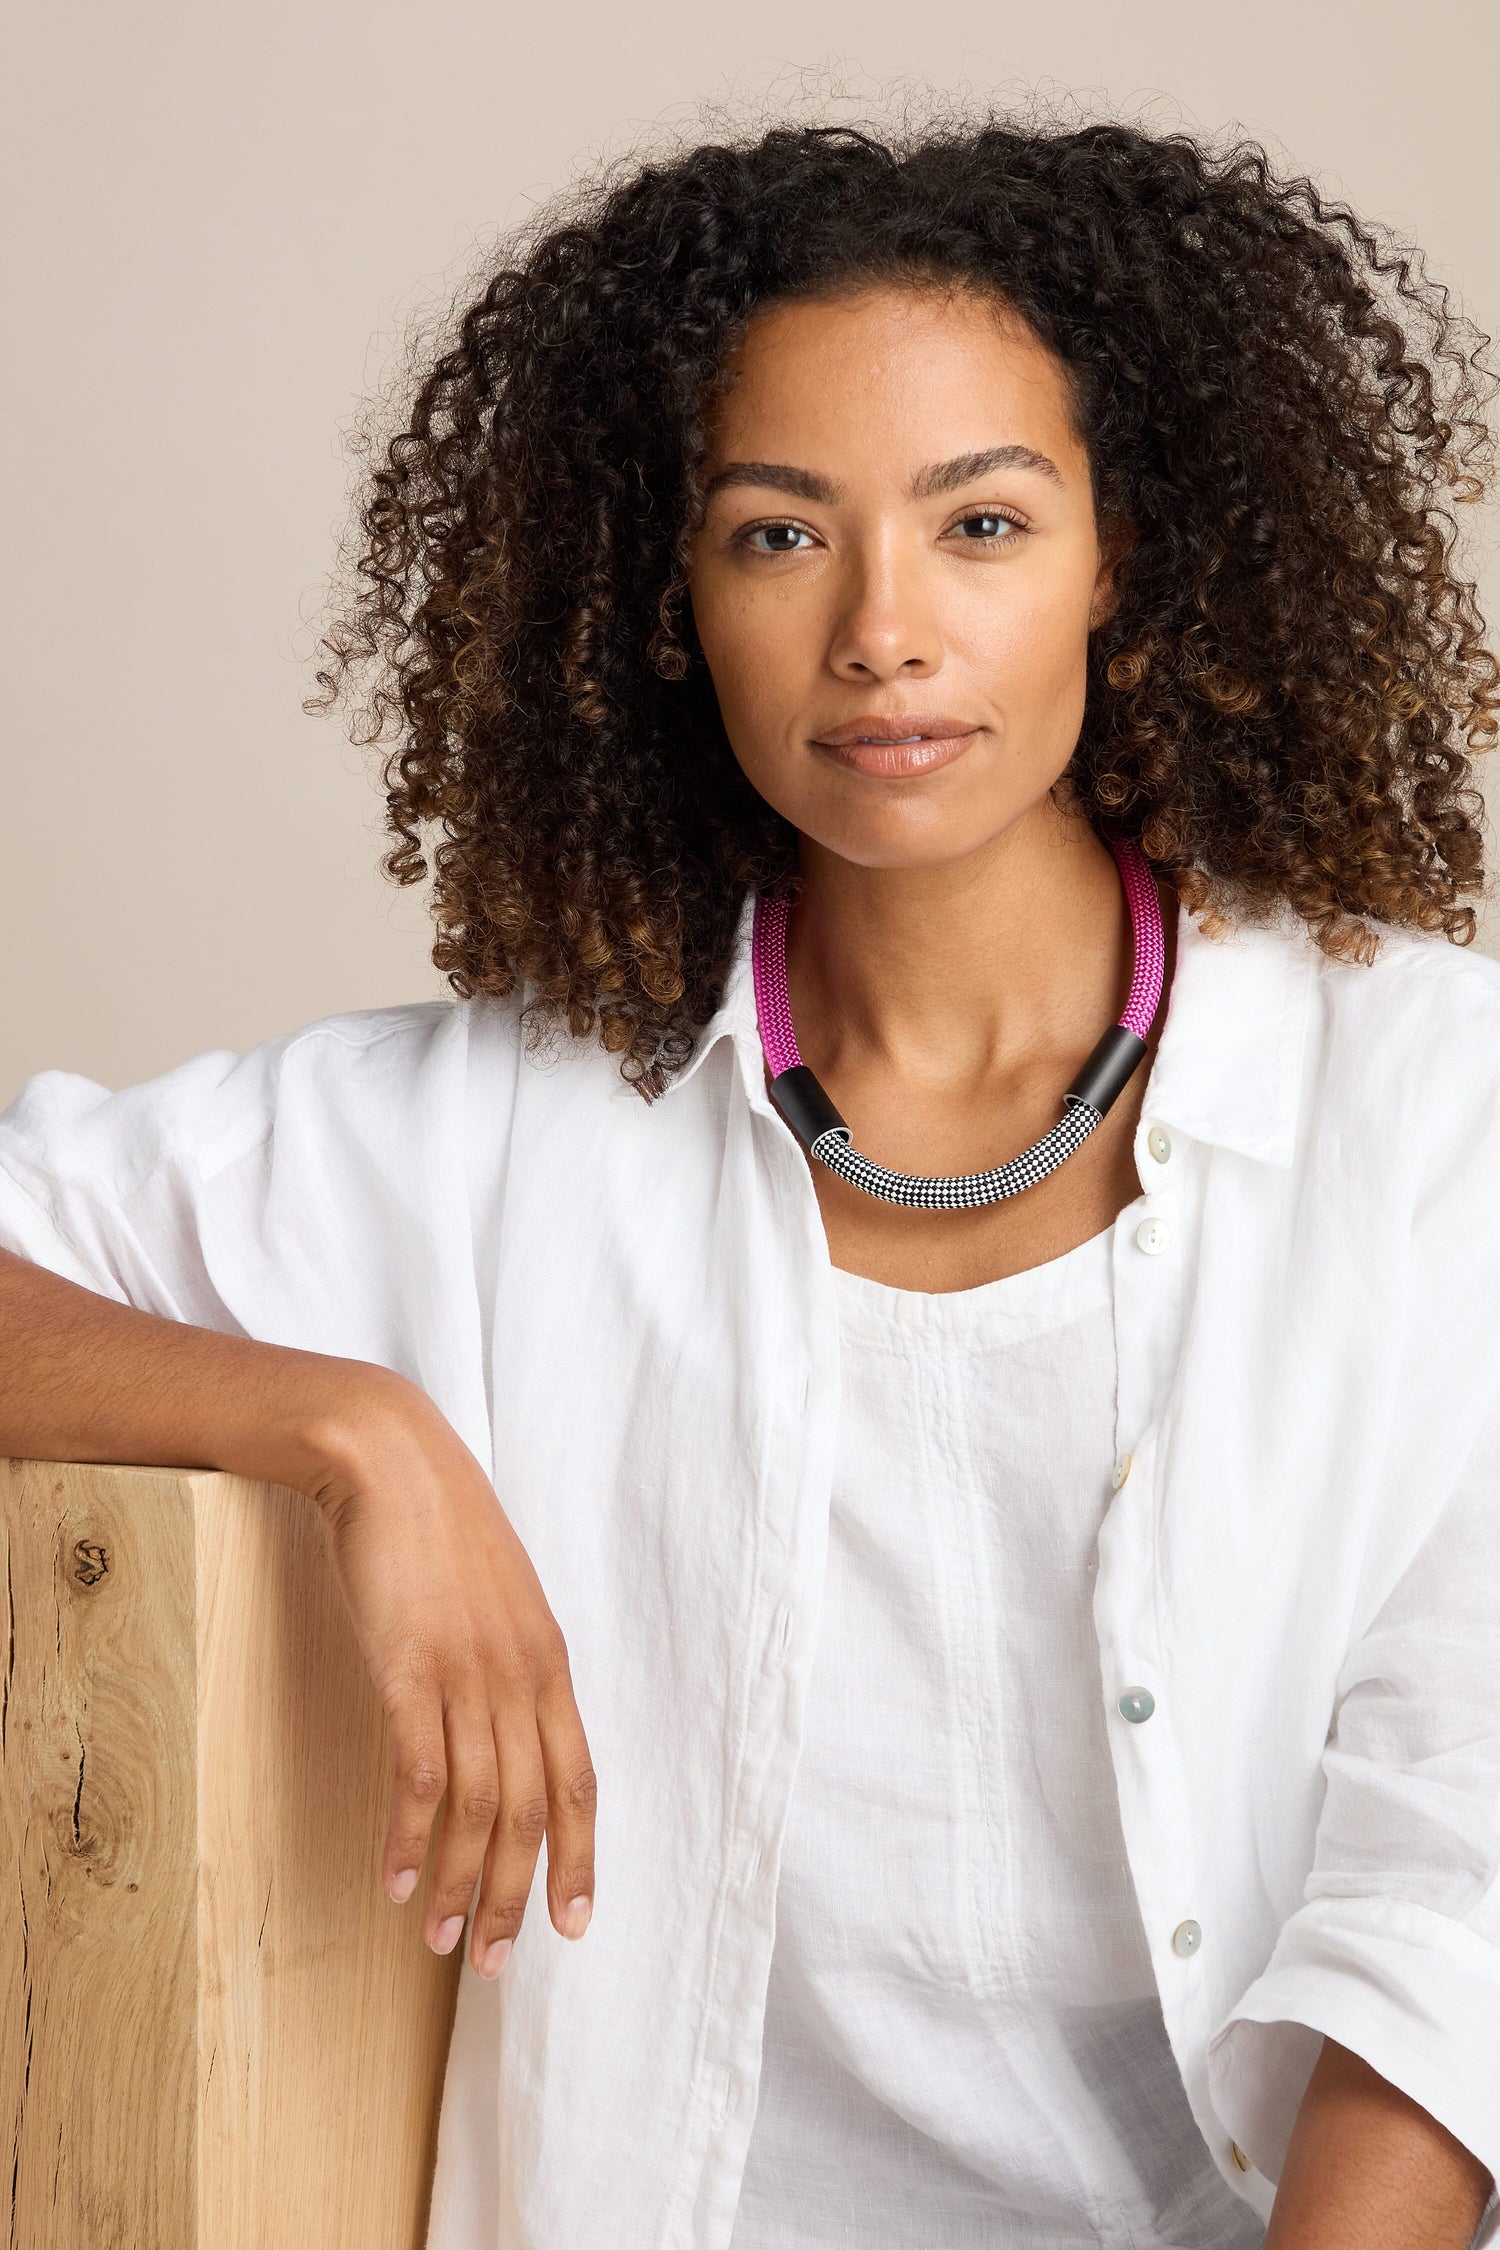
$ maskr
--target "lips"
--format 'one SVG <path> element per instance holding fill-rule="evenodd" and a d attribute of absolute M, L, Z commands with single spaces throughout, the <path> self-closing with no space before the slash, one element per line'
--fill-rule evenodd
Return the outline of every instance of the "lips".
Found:
<path fill-rule="evenodd" d="M 823 730 L 811 739 L 820 746 L 837 749 L 863 743 L 887 744 L 906 743 L 915 739 L 938 741 L 952 740 L 975 733 L 975 725 L 950 716 L 913 712 L 891 717 L 865 715 Z"/>
<path fill-rule="evenodd" d="M 898 778 L 929 773 L 962 757 L 981 731 L 980 727 L 945 714 L 909 713 L 896 716 L 868 715 L 830 727 L 812 739 L 813 745 L 848 770 L 882 778 Z"/>

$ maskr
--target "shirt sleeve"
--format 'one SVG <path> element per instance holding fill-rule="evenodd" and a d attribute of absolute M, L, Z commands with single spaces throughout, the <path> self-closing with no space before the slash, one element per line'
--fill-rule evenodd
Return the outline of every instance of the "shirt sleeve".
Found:
<path fill-rule="evenodd" d="M 422 1386 L 483 1459 L 490 1441 L 481 1356 L 467 1116 L 480 1099 L 492 1178 L 503 1179 L 508 1107 L 517 1061 L 500 1011 L 489 1010 L 477 1054 L 470 1045 L 470 1011 L 439 1001 L 333 1017 L 245 1052 L 208 1052 L 145 1084 L 113 1093 L 82 1076 L 49 1070 L 30 1079 L 0 1119 L 0 1246 L 109 1298 L 156 1315 L 276 1344 L 389 1366 Z"/>
<path fill-rule="evenodd" d="M 1283 1924 L 1270 1960 L 1209 2040 L 1207 2071 L 1215 2112 L 1265 2176 L 1278 2180 L 1302 2093 L 1323 2035 L 1349 2048 L 1440 2123 L 1500 2178 L 1500 1394 L 1498 1388 L 1458 1483 L 1403 1573 L 1344 1661 L 1322 1766 L 1326 1785 L 1303 1903 Z M 1500 2199 L 1493 2194 L 1476 2245 L 1500 2242 Z"/>
<path fill-rule="evenodd" d="M 108 1298 L 166 1317 L 234 1331 L 239 1325 L 205 1265 L 203 1231 L 210 1176 L 228 1141 L 247 1148 L 264 1139 L 274 1108 L 277 1059 L 269 1048 L 247 1057 L 227 1052 L 204 1053 L 153 1081 L 115 1093 L 77 1073 L 45 1071 L 28 1080 L 0 1118 L 0 1247 Z"/>

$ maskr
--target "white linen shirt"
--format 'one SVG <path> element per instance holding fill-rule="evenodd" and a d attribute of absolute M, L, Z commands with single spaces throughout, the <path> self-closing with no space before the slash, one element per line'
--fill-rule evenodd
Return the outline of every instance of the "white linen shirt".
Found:
<path fill-rule="evenodd" d="M 595 1041 L 565 1041 L 548 1067 L 525 1054 L 513 1003 L 435 1001 L 332 1018 L 239 1055 L 215 1051 L 117 1096 L 73 1074 L 41 1073 L 0 1118 L 0 1242 L 124 1302 L 219 1329 L 389 1364 L 421 1383 L 493 1475 L 565 1635 L 600 1785 L 597 1910 L 584 1941 L 558 1939 L 537 1889 L 516 1951 L 495 1983 L 464 1965 L 443 2098 L 429 2250 L 725 2250 L 754 2110 L 779 1854 L 818 1619 L 840 1382 L 832 1270 L 807 1160 L 767 1098 L 749 974 L 749 901 L 722 1003 L 669 1092 L 648 1107 Z M 1093 1614 L 1122 1831 L 1169 2039 L 1203 2140 L 1230 2187 L 1267 2218 L 1298 2103 L 1324 2033 L 1352 2048 L 1500 2171 L 1500 965 L 1434 938 L 1387 930 L 1375 965 L 1328 963 L 1297 924 L 1212 941 L 1179 909 L 1177 967 L 1133 1145 L 1141 1191 L 1113 1226 L 1119 1482 L 1101 1523 Z M 1116 1699 L 1138 1685 L 1156 1698 L 1149 1724 L 1126 1723 Z M 1500 2243 L 1495 2196 L 1475 2241 Z"/>

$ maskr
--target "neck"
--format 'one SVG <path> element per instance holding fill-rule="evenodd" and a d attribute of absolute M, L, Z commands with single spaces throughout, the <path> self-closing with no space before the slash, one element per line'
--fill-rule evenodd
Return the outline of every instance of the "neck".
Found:
<path fill-rule="evenodd" d="M 1063 813 L 1046 797 L 978 852 L 942 865 L 891 869 L 858 866 L 803 838 L 803 886 L 786 941 L 789 993 L 803 1058 L 821 1074 L 877 1069 L 932 1087 L 961 1087 L 1058 1057 L 1081 1056 L 1126 1003 L 1133 953 L 1130 913 L 1115 858 L 1081 815 Z"/>

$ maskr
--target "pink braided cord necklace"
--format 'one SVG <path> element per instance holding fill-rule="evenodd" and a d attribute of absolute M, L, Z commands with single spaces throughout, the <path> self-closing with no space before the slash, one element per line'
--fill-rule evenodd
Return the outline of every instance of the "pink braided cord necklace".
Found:
<path fill-rule="evenodd" d="M 758 1021 L 775 1107 L 811 1154 L 839 1176 L 881 1200 L 927 1208 L 969 1208 L 1001 1200 L 1043 1179 L 1091 1135 L 1128 1082 L 1147 1049 L 1147 1039 L 1160 1003 L 1165 967 L 1165 949 L 1160 902 L 1148 862 L 1135 839 L 1115 835 L 1106 839 L 1119 868 L 1132 919 L 1133 965 L 1129 996 L 1120 1017 L 1105 1031 L 1063 1097 L 1063 1115 L 1047 1134 L 1019 1155 L 987 1171 L 959 1176 L 933 1177 L 894 1172 L 853 1149 L 850 1130 L 813 1073 L 801 1060 L 787 996 L 785 943 L 791 903 L 783 896 L 755 896 L 752 967 Z"/>

